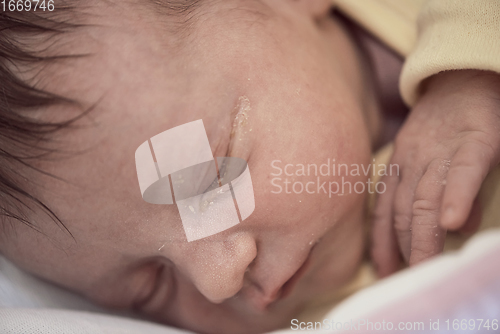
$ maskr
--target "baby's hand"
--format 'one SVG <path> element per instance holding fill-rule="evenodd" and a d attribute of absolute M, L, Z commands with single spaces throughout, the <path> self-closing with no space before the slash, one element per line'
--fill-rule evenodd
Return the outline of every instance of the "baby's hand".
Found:
<path fill-rule="evenodd" d="M 385 276 L 397 270 L 400 262 L 398 247 L 406 261 L 413 265 L 443 251 L 446 230 L 458 230 L 467 227 L 475 214 L 471 214 L 472 207 L 481 185 L 486 176 L 500 161 L 500 75 L 490 72 L 469 70 L 443 72 L 426 80 L 422 97 L 411 112 L 395 141 L 395 150 L 390 163 L 400 165 L 400 174 L 386 177 L 387 191 L 379 197 L 374 216 L 372 256 L 380 276 Z"/>

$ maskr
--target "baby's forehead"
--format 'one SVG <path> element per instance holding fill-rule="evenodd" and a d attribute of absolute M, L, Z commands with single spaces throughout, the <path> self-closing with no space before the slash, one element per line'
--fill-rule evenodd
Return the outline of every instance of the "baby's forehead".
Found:
<path fill-rule="evenodd" d="M 227 17 L 213 17 L 209 19 L 210 13 L 205 14 L 206 8 L 201 2 L 187 1 L 189 10 L 184 12 L 178 7 L 166 10 L 164 4 L 159 5 L 154 1 L 141 2 L 142 5 L 110 1 L 111 5 L 106 2 L 83 9 L 78 9 L 82 24 L 75 25 L 59 36 L 60 42 L 52 48 L 52 53 L 70 57 L 63 61 L 53 62 L 54 69 L 50 73 L 50 85 L 57 85 L 56 91 L 65 97 L 68 92 L 73 99 L 76 90 L 82 99 L 88 92 L 89 98 L 87 103 L 96 102 L 100 94 L 120 87 L 139 90 L 157 81 L 179 95 L 181 90 L 193 89 L 191 83 L 211 74 L 206 74 L 216 67 L 219 72 L 227 72 L 229 68 L 224 60 L 235 56 L 237 46 L 230 41 L 240 38 L 236 36 L 214 36 L 205 27 L 218 25 L 217 29 L 224 31 Z M 245 15 L 246 11 L 234 11 L 235 15 Z M 244 51 L 247 46 L 241 45 L 238 52 Z M 130 93 L 123 96 L 130 99 Z M 245 61 L 251 61 L 252 57 L 248 57 Z M 259 59 L 256 53 L 252 58 Z M 238 75 L 238 69 L 232 73 Z M 224 46 L 225 52 L 220 51 Z"/>

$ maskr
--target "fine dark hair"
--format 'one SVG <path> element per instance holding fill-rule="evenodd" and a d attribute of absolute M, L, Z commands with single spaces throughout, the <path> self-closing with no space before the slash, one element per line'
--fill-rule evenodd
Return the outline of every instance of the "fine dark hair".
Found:
<path fill-rule="evenodd" d="M 30 214 L 41 211 L 62 228 L 72 235 L 57 215 L 47 204 L 33 195 L 34 182 L 26 177 L 25 171 L 43 174 L 58 178 L 36 167 L 33 162 L 37 160 L 48 158 L 54 153 L 54 149 L 49 145 L 56 132 L 74 125 L 75 121 L 87 114 L 91 109 L 85 110 L 78 102 L 45 90 L 37 84 L 37 77 L 48 64 L 67 58 L 81 57 L 86 55 L 62 55 L 47 50 L 63 35 L 82 26 L 77 19 L 78 5 L 83 5 L 81 1 L 58 0 L 54 12 L 0 12 L 0 223 L 1 227 L 17 221 L 43 233 L 38 225 L 30 218 Z M 178 29 L 185 27 L 193 18 L 201 0 L 148 0 L 141 4 L 151 5 L 159 14 L 167 14 Z M 42 121 L 39 116 L 34 118 L 33 114 L 52 106 L 63 104 L 82 109 L 78 117 L 71 117 L 61 122 Z M 122 6 L 126 1 L 113 3 Z M 25 72 L 31 73 L 30 78 L 26 78 Z M 99 0 L 110 3 L 114 2 L 109 0 Z"/>
<path fill-rule="evenodd" d="M 61 122 L 45 122 L 32 116 L 32 112 L 58 104 L 77 104 L 76 102 L 38 88 L 35 80 L 21 78 L 23 71 L 52 62 L 65 56 L 47 56 L 43 50 L 36 51 L 27 41 L 46 41 L 64 33 L 69 29 L 74 29 L 75 25 L 61 19 L 61 13 L 71 11 L 71 6 L 60 6 L 58 10 L 59 18 L 55 15 L 46 16 L 32 12 L 0 12 L 0 221 L 2 225 L 7 222 L 18 221 L 40 232 L 40 228 L 29 219 L 29 213 L 34 212 L 36 208 L 40 209 L 54 221 L 69 232 L 54 211 L 40 200 L 32 195 L 23 171 L 29 170 L 48 175 L 49 174 L 32 165 L 34 159 L 42 159 L 52 154 L 52 149 L 47 145 L 54 133 L 63 128 L 70 126 L 78 117 Z"/>

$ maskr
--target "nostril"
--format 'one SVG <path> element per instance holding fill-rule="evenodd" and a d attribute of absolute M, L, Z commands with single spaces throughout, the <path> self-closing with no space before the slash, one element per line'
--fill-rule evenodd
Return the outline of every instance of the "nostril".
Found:
<path fill-rule="evenodd" d="M 256 256 L 255 256 L 252 261 L 248 264 L 245 270 L 245 273 L 249 273 L 254 265 L 256 261 Z"/>
<path fill-rule="evenodd" d="M 220 304 L 226 300 L 227 298 L 218 299 L 214 299 L 207 297 L 206 297 L 211 303 L 216 304 Z"/>
<path fill-rule="evenodd" d="M 236 277 L 231 278 L 229 274 L 222 273 L 219 277 L 202 277 L 198 281 L 200 282 L 195 285 L 200 293 L 210 302 L 215 304 L 219 304 L 232 297 L 238 293 L 241 289 L 243 285 L 243 280 Z M 225 278 L 221 277 L 225 275 Z"/>

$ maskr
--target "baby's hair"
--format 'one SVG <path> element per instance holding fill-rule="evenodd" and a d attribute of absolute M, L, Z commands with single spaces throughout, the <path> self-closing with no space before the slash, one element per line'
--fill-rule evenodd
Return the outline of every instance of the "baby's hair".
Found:
<path fill-rule="evenodd" d="M 22 41 L 27 41 L 31 39 L 47 40 L 63 33 L 69 29 L 73 28 L 72 24 L 59 19 L 30 12 L 2 12 L 0 16 L 0 167 L 0 218 L 3 224 L 7 220 L 16 220 L 38 231 L 41 231 L 28 217 L 27 212 L 33 212 L 32 204 L 38 207 L 57 223 L 64 227 L 63 223 L 49 207 L 31 194 L 25 185 L 21 186 L 21 181 L 25 177 L 21 171 L 24 167 L 46 174 L 32 165 L 33 159 L 42 159 L 51 153 L 51 149 L 46 145 L 51 135 L 60 129 L 68 126 L 77 119 L 74 118 L 60 123 L 43 122 L 30 116 L 30 112 L 53 105 L 63 103 L 75 104 L 75 102 L 40 89 L 35 84 L 21 78 L 23 71 L 34 66 L 54 61 L 59 57 L 49 57 L 33 51 L 34 47 Z M 73 10 L 69 5 L 58 9 L 59 14 Z"/>
<path fill-rule="evenodd" d="M 83 26 L 78 20 L 79 6 L 88 6 L 90 2 L 57 0 L 54 12 L 0 12 L 0 222 L 4 228 L 6 222 L 18 221 L 40 232 L 40 227 L 30 219 L 29 213 L 33 213 L 36 207 L 43 212 L 71 235 L 70 231 L 66 228 L 55 212 L 39 199 L 34 196 L 27 185 L 28 181 L 23 171 L 30 170 L 57 178 L 35 167 L 32 162 L 49 157 L 54 151 L 48 144 L 57 131 L 69 127 L 88 112 L 76 101 L 52 93 L 37 86 L 37 77 L 43 70 L 45 65 L 71 57 L 82 57 L 86 55 L 59 55 L 55 52 L 49 53 L 47 49 L 55 45 L 60 36 Z M 151 6 L 157 13 L 168 15 L 176 27 L 183 27 L 192 19 L 201 0 L 148 0 L 140 4 Z M 46 122 L 32 116 L 32 112 L 38 112 L 52 106 L 65 105 L 81 108 L 82 112 L 79 116 L 60 122 Z M 124 4 L 124 1 L 98 0 L 111 5 Z M 129 5 L 139 5 L 133 1 L 125 1 Z M 32 73 L 31 79 L 26 79 L 26 73 Z"/>

